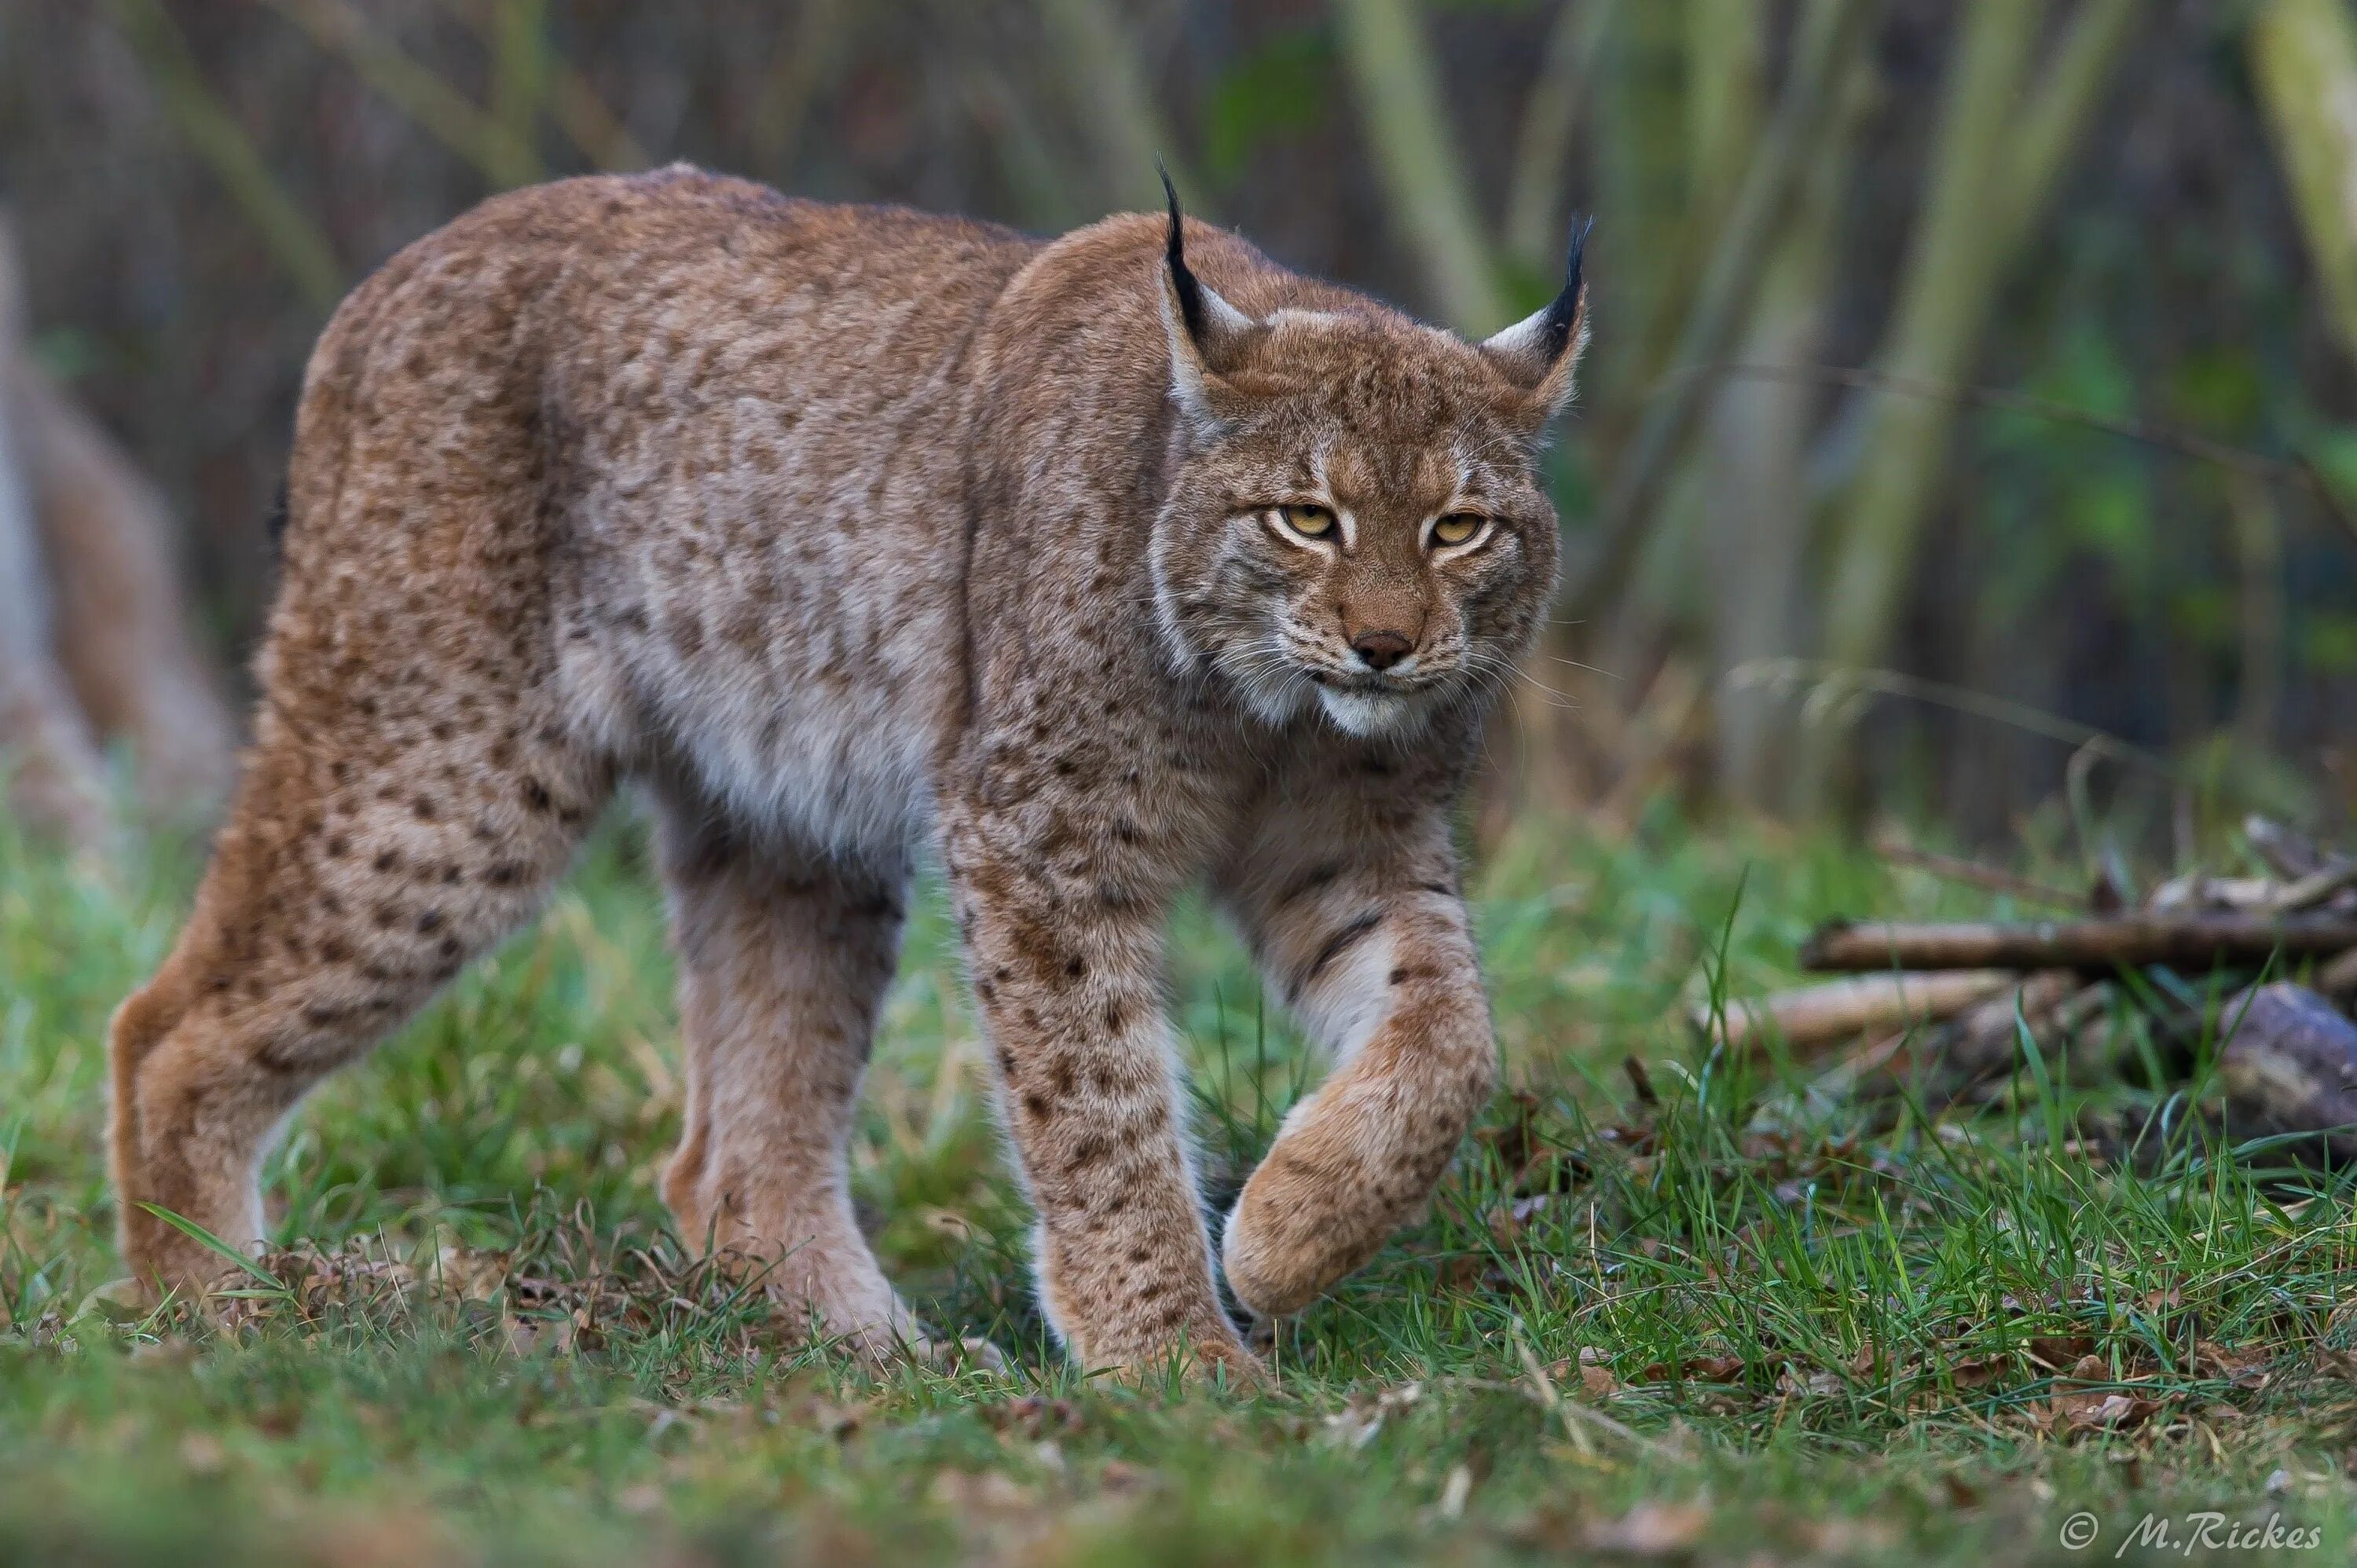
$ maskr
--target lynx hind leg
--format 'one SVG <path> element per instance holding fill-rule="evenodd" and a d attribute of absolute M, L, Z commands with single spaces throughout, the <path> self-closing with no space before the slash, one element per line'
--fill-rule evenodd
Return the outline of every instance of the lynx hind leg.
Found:
<path fill-rule="evenodd" d="M 1494 1086 L 1495 1054 L 1488 1004 L 1444 831 L 1395 845 L 1299 843 L 1290 854 L 1271 845 L 1231 897 L 1273 989 L 1338 1065 L 1318 1090 L 1293 1109 L 1228 1219 L 1223 1242 L 1223 1268 L 1237 1299 L 1265 1317 L 1294 1313 L 1371 1259 L 1394 1231 L 1421 1213 L 1458 1144 Z"/>
<path fill-rule="evenodd" d="M 258 743 L 185 930 L 156 977 L 119 1008 L 112 1027 L 112 1159 L 123 1253 L 135 1278 L 165 1288 L 200 1289 L 227 1273 L 226 1261 L 148 1211 L 153 1204 L 245 1248 L 264 1235 L 258 1165 L 277 1127 L 310 1086 L 383 1037 L 468 962 L 522 922 L 565 865 L 608 789 L 603 771 L 487 682 L 463 700 L 443 685 L 437 717 L 420 717 L 414 736 L 397 703 L 306 703 L 300 694 L 273 691 Z"/>
<path fill-rule="evenodd" d="M 880 1004 L 895 972 L 904 911 L 906 868 L 863 866 L 733 833 L 694 803 L 665 801 L 660 844 L 678 953 L 687 1094 L 682 1144 L 665 1173 L 662 1189 L 689 1245 L 710 1248 L 759 1275 L 784 1315 L 804 1318 L 871 1359 L 931 1349 L 911 1316 L 885 1278 L 854 1217 L 848 1183 L 848 1138 Z"/>

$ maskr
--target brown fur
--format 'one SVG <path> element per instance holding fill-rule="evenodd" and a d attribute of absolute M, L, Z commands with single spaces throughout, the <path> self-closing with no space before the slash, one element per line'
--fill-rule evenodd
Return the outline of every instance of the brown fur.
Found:
<path fill-rule="evenodd" d="M 1203 279 L 1237 307 L 1190 329 L 1153 218 L 1118 217 L 1047 244 L 977 223 L 787 200 L 756 186 L 681 170 L 562 183 L 502 196 L 400 254 L 340 308 L 315 353 L 297 429 L 285 581 L 263 660 L 258 742 L 187 933 L 114 1025 L 114 1166 L 134 1271 L 163 1284 L 202 1284 L 219 1263 L 141 1207 L 160 1204 L 244 1245 L 262 1233 L 254 1170 L 267 1137 L 312 1082 L 364 1049 L 534 907 L 619 779 L 653 781 L 681 963 L 688 1126 L 663 1187 L 686 1235 L 763 1262 L 783 1305 L 877 1350 L 916 1332 L 850 1219 L 843 1148 L 915 856 L 941 853 L 1030 1193 L 1043 1305 L 1088 1365 L 1135 1365 L 1189 1347 L 1200 1365 L 1254 1369 L 1219 1303 L 1159 998 L 1163 916 L 1188 882 L 1210 875 L 1286 999 L 1347 1063 L 1297 1112 L 1228 1225 L 1227 1271 L 1247 1306 L 1288 1312 L 1361 1262 L 1423 1200 L 1492 1081 L 1491 1036 L 1448 832 L 1488 682 L 1524 648 L 1554 574 L 1555 520 L 1529 476 L 1533 444 L 1568 389 L 1570 352 L 1534 359 L 1511 333 L 1480 350 L 1279 267 L 1216 230 L 1187 230 Z M 1266 509 L 1315 491 L 1351 518 L 1347 547 L 1286 538 Z M 1456 501 L 1498 519 L 1483 547 L 1444 560 L 1419 544 L 1426 519 Z M 1382 678 L 1353 663 L 1350 639 L 1373 628 L 1413 639 L 1418 655 Z"/>

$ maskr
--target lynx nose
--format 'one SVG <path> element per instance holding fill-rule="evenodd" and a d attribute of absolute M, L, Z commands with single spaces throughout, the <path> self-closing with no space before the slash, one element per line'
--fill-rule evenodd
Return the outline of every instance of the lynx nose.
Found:
<path fill-rule="evenodd" d="M 1410 653 L 1415 646 L 1406 636 L 1395 630 L 1379 630 L 1361 633 L 1354 637 L 1351 646 L 1361 660 L 1369 668 L 1380 671 L 1388 670 Z"/>

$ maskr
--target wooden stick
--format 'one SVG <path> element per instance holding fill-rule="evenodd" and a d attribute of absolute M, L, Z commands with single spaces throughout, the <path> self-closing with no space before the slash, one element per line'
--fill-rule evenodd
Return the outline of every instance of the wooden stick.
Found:
<path fill-rule="evenodd" d="M 1899 1031 L 1916 1025 L 1939 1021 L 2012 985 L 2018 977 L 2003 969 L 1929 973 L 1876 973 L 1813 985 L 1751 1001 L 1727 1003 L 1725 1019 L 1726 1044 L 1735 1049 L 1757 1043 L 1763 1034 L 1773 1034 L 1795 1048 L 1816 1046 L 1869 1032 Z M 1692 1011 L 1695 1026 L 1707 1032 L 1715 1018 L 1706 1003 Z"/>
<path fill-rule="evenodd" d="M 2270 917 L 2263 914 L 2130 912 L 2104 918 L 2017 924 L 1831 923 L 1818 930 L 1801 950 L 1802 967 L 1819 972 L 2067 968 L 2086 969 L 2158 963 L 2196 970 L 2231 961 L 2258 962 L 2278 953 L 2287 958 L 2336 954 L 2357 947 L 2357 919 L 2329 916 Z"/>
<path fill-rule="evenodd" d="M 2341 861 L 2328 865 L 2282 889 L 2272 907 L 2279 911 L 2289 912 L 2306 909 L 2327 901 L 2357 883 L 2357 862 Z"/>
<path fill-rule="evenodd" d="M 2020 977 L 2019 983 L 1975 1004 L 1931 1032 L 1921 1036 L 1894 1036 L 1856 1051 L 1841 1069 L 1870 1093 L 1887 1091 L 1902 1077 L 1891 1063 L 1911 1044 L 1910 1058 L 1925 1069 L 1922 1085 L 1928 1105 L 1949 1104 L 1975 1084 L 2010 1065 L 2018 1049 L 2019 1027 L 2025 1023 L 2040 1041 L 2064 1038 L 2109 1004 L 2110 983 L 2086 985 L 2073 971 L 2045 971 Z"/>
<path fill-rule="evenodd" d="M 2357 995 L 2357 949 L 2342 953 L 2319 965 L 2314 976 L 2314 988 L 2327 996 L 2341 1002 Z"/>
<path fill-rule="evenodd" d="M 1995 1002 L 1981 1004 L 1942 1036 L 1925 1043 L 1925 1052 L 1935 1056 L 1933 1082 L 1926 1087 L 1927 1099 L 1935 1104 L 1953 1101 L 1975 1084 L 2009 1070 L 2020 1050 L 2020 1026 L 2026 1022 L 2041 1049 L 2058 1055 L 2076 1055 L 2079 1033 L 2111 1010 L 2115 986 L 2106 981 L 2083 986 L 2074 973 L 2049 972 L 2024 987 L 2018 1010 L 1998 1011 Z"/>

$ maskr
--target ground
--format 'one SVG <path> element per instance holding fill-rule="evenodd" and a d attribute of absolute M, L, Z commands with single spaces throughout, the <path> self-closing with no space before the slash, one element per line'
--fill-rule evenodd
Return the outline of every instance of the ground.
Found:
<path fill-rule="evenodd" d="M 1990 1106 L 1943 1115 L 1804 1092 L 1816 1063 L 1731 1058 L 1681 1021 L 1684 999 L 1756 994 L 1786 980 L 1797 940 L 1821 916 L 2004 911 L 2002 903 L 1821 842 L 1658 811 L 1628 833 L 1527 825 L 1483 852 L 1473 885 L 1510 1081 L 1423 1225 L 1273 1342 L 1275 1387 L 1263 1395 L 1077 1379 L 1045 1343 L 1022 1256 L 1028 1220 L 988 1112 L 984 1058 L 937 900 L 916 919 L 856 1135 L 856 1181 L 886 1262 L 934 1326 L 994 1339 L 1011 1369 L 868 1375 L 794 1338 L 668 1234 L 653 1182 L 679 1115 L 669 963 L 637 827 L 611 826 L 542 923 L 300 1112 L 272 1169 L 278 1242 L 218 1324 L 118 1307 L 102 1148 L 103 1019 L 167 948 L 193 882 L 191 856 L 157 851 L 135 868 L 67 864 L 0 826 L 0 1563 L 727 1563 L 785 1560 L 1188 1563 L 1554 1560 L 2007 1562 L 2225 1557 L 2248 1530 L 2284 1561 L 2345 1562 L 2357 1546 L 2357 1318 L 2350 1182 L 2290 1176 L 2213 1149 L 2181 1101 L 2123 1086 L 2072 1086 L 2037 1062 Z M 1231 941 L 1199 910 L 1181 919 L 1171 977 L 1214 1198 L 1232 1193 L 1307 1071 Z M 2078 1130 L 2167 1109 L 2168 1148 L 2133 1167 Z"/>

